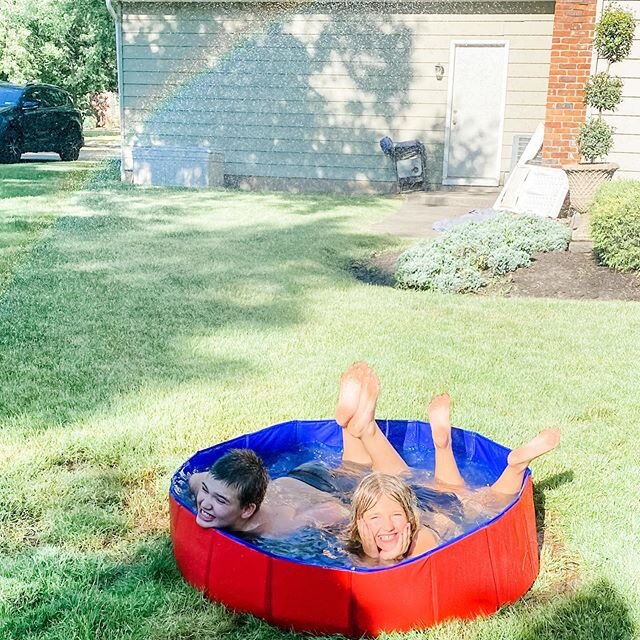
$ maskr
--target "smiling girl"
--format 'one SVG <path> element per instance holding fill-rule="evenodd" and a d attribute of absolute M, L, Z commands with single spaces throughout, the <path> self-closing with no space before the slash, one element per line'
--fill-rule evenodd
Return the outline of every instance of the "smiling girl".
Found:
<path fill-rule="evenodd" d="M 351 514 L 351 520 L 347 533 L 347 549 L 356 555 L 367 559 L 368 564 L 392 564 L 402 559 L 419 555 L 437 546 L 438 538 L 433 531 L 421 523 L 421 516 L 414 491 L 397 476 L 377 472 L 369 475 L 362 480 L 353 496 Z"/>
<path fill-rule="evenodd" d="M 455 515 L 468 516 L 478 507 L 504 508 L 521 489 L 526 470 L 531 461 L 558 446 L 561 434 L 557 428 L 547 428 L 526 444 L 509 453 L 504 471 L 490 487 L 470 489 L 460 473 L 452 448 L 450 411 L 452 399 L 446 394 L 436 396 L 429 404 L 428 411 L 435 453 L 434 487 L 410 486 L 400 477 L 409 475 L 410 469 L 381 431 L 374 417 L 379 388 L 378 376 L 364 363 L 357 363 L 343 377 L 336 416 L 351 439 L 345 439 L 344 459 L 370 465 L 375 470 L 360 482 L 352 499 L 350 523 L 347 528 L 347 548 L 371 565 L 391 564 L 420 555 L 434 548 L 455 529 Z M 476 506 L 469 499 L 472 495 Z"/>

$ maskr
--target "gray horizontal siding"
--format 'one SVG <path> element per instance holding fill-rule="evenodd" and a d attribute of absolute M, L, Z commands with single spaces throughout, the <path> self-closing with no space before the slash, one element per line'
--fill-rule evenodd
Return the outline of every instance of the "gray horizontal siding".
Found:
<path fill-rule="evenodd" d="M 329 155 L 334 161 L 338 161 L 338 156 L 342 155 L 352 157 L 359 156 L 376 159 L 374 166 L 380 166 L 380 159 L 378 142 L 346 142 L 342 139 L 330 140 L 314 140 L 279 138 L 270 140 L 257 138 L 253 136 L 233 138 L 233 152 L 254 152 L 259 153 L 276 151 L 289 154 L 300 153 L 316 153 Z M 198 126 L 181 136 L 186 144 L 216 149 L 219 145 L 216 140 L 211 141 L 210 130 L 202 130 Z M 168 131 L 162 131 L 158 133 L 158 138 L 168 135 Z M 148 142 L 153 144 L 155 136 L 149 136 Z"/>
<path fill-rule="evenodd" d="M 149 84 L 159 86 L 166 84 L 181 86 L 194 79 L 194 75 L 209 75 L 213 81 L 216 75 L 226 75 L 230 73 L 243 74 L 259 72 L 268 82 L 272 79 L 277 83 L 280 76 L 285 87 L 288 79 L 299 77 L 309 71 L 308 60 L 283 61 L 263 60 L 259 61 L 244 58 L 241 62 L 234 63 L 233 69 L 228 70 L 229 64 L 224 61 L 215 70 L 203 69 L 188 71 L 172 71 L 169 78 L 167 72 L 141 71 L 124 71 L 124 80 L 126 84 Z M 380 82 L 387 81 L 407 92 L 408 89 L 406 73 L 396 65 L 370 65 L 370 72 Z M 549 64 L 539 63 L 513 63 L 509 62 L 509 77 L 529 78 L 534 75 L 538 77 Z M 423 63 L 411 63 L 411 75 L 415 74 L 419 78 L 425 78 L 433 73 L 434 62 L 438 61 L 443 62 L 444 51 L 441 56 L 435 57 L 433 62 Z M 333 78 L 353 79 L 353 70 L 343 69 L 330 75 Z M 380 87 L 379 91 L 385 91 L 386 87 Z M 365 91 L 371 88 L 365 86 Z"/>
<path fill-rule="evenodd" d="M 225 63 L 225 53 L 196 58 L 181 50 L 188 47 L 166 46 L 163 51 L 170 59 L 149 58 L 148 46 L 127 46 L 124 71 L 129 72 L 193 73 L 194 69 L 207 69 L 214 70 Z M 284 47 L 273 49 L 264 46 L 260 47 L 249 47 L 243 53 L 244 63 L 262 64 L 267 60 L 275 64 L 300 62 L 302 59 L 308 63 L 308 57 L 304 53 L 292 51 Z M 441 60 L 444 54 L 448 57 L 449 49 L 448 41 L 444 47 L 432 46 L 426 49 L 412 50 L 409 59 L 412 65 L 417 65 L 418 72 L 422 64 L 432 65 L 434 61 Z M 545 63 L 549 62 L 549 52 L 543 49 L 524 48 L 512 50 L 510 57 L 510 63 L 527 65 Z M 331 62 L 334 54 L 330 48 L 314 52 L 313 59 L 314 64 Z M 380 57 L 379 52 L 385 52 L 384 49 L 368 49 L 366 56 Z M 380 59 L 379 66 L 386 67 L 388 63 Z M 358 55 L 348 62 L 359 63 Z M 182 52 L 188 57 L 179 57 Z M 467 38 L 471 40 L 481 38 Z"/>
<path fill-rule="evenodd" d="M 183 100 L 176 100 L 176 109 L 188 109 L 193 111 L 212 110 L 212 105 L 224 109 L 228 105 L 239 105 L 240 110 L 245 111 L 250 107 L 261 108 L 270 101 L 277 102 L 285 102 L 293 108 L 300 108 L 300 105 L 308 104 L 311 109 L 317 104 L 327 104 L 348 105 L 344 98 L 344 91 L 337 87 L 330 87 L 320 93 L 307 91 L 308 87 L 301 86 L 277 87 L 265 85 L 259 87 L 245 86 L 234 86 L 230 84 L 216 84 L 216 87 L 208 87 L 200 91 L 195 95 Z M 439 88 L 432 90 L 412 90 L 396 97 L 390 96 L 385 100 L 379 100 L 373 95 L 362 94 L 357 103 L 364 105 L 379 105 L 384 114 L 407 103 L 421 105 L 442 105 L 446 99 L 447 91 Z M 141 95 L 134 93 L 125 93 L 125 106 L 131 109 L 145 109 L 150 102 L 148 93 L 142 90 Z M 290 97 L 296 89 L 304 91 L 304 95 Z M 287 92 L 283 91 L 278 94 L 277 88 L 283 89 L 288 88 Z M 131 85 L 130 90 L 141 85 Z"/>
<path fill-rule="evenodd" d="M 225 161 L 225 173 L 232 175 L 243 175 L 263 177 L 303 178 L 307 179 L 320 178 L 327 180 L 346 180 L 367 182 L 393 182 L 393 173 L 389 168 L 379 169 L 363 169 L 350 171 L 347 179 L 344 169 L 334 166 L 323 166 L 316 163 L 305 166 L 293 164 L 288 165 L 268 163 L 263 164 L 251 162 L 229 162 Z"/>
<path fill-rule="evenodd" d="M 553 12 L 552 3 L 527 4 L 527 14 L 498 14 L 492 4 L 474 5 L 475 14 L 462 4 L 460 14 L 443 13 L 446 5 L 405 5 L 338 9 L 330 15 L 311 7 L 228 4 L 173 5 L 156 4 L 126 5 L 123 26 L 124 133 L 127 143 L 209 147 L 225 151 L 225 173 L 240 176 L 333 180 L 348 183 L 384 183 L 394 180 L 392 167 L 377 145 L 381 136 L 390 135 L 396 140 L 420 137 L 428 147 L 428 164 L 431 181 L 441 181 L 448 76 L 439 82 L 434 76 L 434 64 L 441 63 L 447 71 L 451 39 L 509 40 L 510 46 L 502 166 L 509 170 L 512 134 L 531 132 L 544 115 Z M 523 11 L 523 4 L 503 4 L 501 11 Z"/>
<path fill-rule="evenodd" d="M 198 121 L 194 115 L 189 118 L 190 124 L 182 122 L 178 116 L 175 123 L 164 120 L 159 120 L 158 116 L 150 116 L 149 120 L 140 120 L 130 123 L 125 134 L 129 138 L 155 137 L 159 142 L 164 136 L 185 137 L 191 132 L 197 132 L 204 137 L 230 137 L 229 145 L 233 146 L 233 141 L 237 138 L 254 138 L 258 146 L 264 140 L 269 141 L 282 139 L 316 141 L 332 140 L 345 141 L 349 144 L 356 144 L 363 142 L 376 148 L 379 138 L 386 134 L 388 128 L 374 127 L 368 118 L 365 126 L 359 127 L 359 137 L 353 137 L 353 124 L 337 125 L 329 125 L 316 129 L 310 129 L 306 120 L 296 126 L 284 117 L 270 121 L 266 120 L 249 124 L 244 119 L 229 117 L 226 125 L 218 121 L 214 123 Z M 506 140 L 509 134 L 531 132 L 539 122 L 541 118 L 512 118 L 505 121 L 504 131 Z M 424 130 L 421 140 L 432 143 L 443 140 L 444 112 L 440 117 L 436 116 L 429 123 L 422 122 L 422 126 L 432 127 Z M 406 139 L 416 135 L 416 123 L 412 120 L 404 126 L 396 125 L 396 140 Z M 197 115 L 206 119 L 206 113 Z"/>
<path fill-rule="evenodd" d="M 308 83 L 298 82 L 286 75 L 263 77 L 257 87 L 252 79 L 243 80 L 242 76 L 236 80 L 225 74 L 220 74 L 221 78 L 216 78 L 215 87 L 201 87 L 200 92 L 196 98 L 204 96 L 219 97 L 221 88 L 226 92 L 235 91 L 244 86 L 249 92 L 254 88 L 257 92 L 280 88 L 299 89 L 304 89 L 309 87 Z M 174 85 L 170 82 L 166 82 L 163 86 L 144 84 L 125 84 L 124 89 L 124 98 L 146 98 L 148 103 L 156 102 L 169 94 L 175 95 L 180 85 Z M 510 77 L 507 82 L 507 91 L 510 96 L 516 97 L 533 90 L 540 95 L 546 96 L 547 77 L 514 78 Z M 351 89 L 352 84 L 347 77 L 342 78 L 334 76 L 330 79 L 324 79 L 314 84 L 314 90 L 322 89 L 324 96 L 339 93 L 345 89 Z M 443 96 L 442 100 L 446 100 L 446 89 L 434 79 L 421 79 L 424 86 L 434 86 L 436 89 L 424 89 L 430 93 L 441 92 Z M 415 101 L 420 102 L 423 96 L 417 95 Z M 409 88 L 408 92 L 412 94 L 414 90 Z M 343 93 L 341 102 L 345 100 Z M 262 97 L 267 99 L 263 92 Z M 131 105 L 137 108 L 140 105 Z M 630 80 L 625 84 L 631 84 Z M 164 86 L 169 87 L 163 90 Z"/>

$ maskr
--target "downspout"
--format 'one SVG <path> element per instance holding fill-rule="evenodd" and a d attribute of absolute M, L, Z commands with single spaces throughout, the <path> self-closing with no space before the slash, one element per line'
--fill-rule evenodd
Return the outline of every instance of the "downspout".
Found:
<path fill-rule="evenodd" d="M 125 125 L 124 114 L 123 70 L 122 63 L 122 24 L 120 12 L 116 11 L 113 5 L 113 0 L 105 0 L 107 9 L 115 21 L 116 47 L 117 79 L 119 112 L 120 121 L 121 139 L 121 163 L 120 168 L 121 180 L 125 181 L 124 158 L 124 129 Z"/>

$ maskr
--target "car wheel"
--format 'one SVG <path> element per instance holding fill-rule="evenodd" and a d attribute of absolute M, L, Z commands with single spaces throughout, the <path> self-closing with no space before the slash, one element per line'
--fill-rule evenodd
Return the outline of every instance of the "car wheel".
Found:
<path fill-rule="evenodd" d="M 10 129 L 6 134 L 5 139 L 0 148 L 0 162 L 5 163 L 15 163 L 19 161 L 22 153 L 21 136 L 15 129 Z"/>
<path fill-rule="evenodd" d="M 80 132 L 76 129 L 71 129 L 66 134 L 59 152 L 61 160 L 66 161 L 74 161 L 78 159 L 82 143 Z"/>

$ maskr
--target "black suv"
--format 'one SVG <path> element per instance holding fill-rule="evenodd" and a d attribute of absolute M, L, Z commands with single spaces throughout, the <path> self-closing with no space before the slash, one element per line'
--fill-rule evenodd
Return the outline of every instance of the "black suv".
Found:
<path fill-rule="evenodd" d="M 82 114 L 75 108 L 69 95 L 61 89 L 52 85 L 38 84 L 17 85 L 0 81 L 0 162 L 9 163 L 18 162 L 23 152 L 49 151 L 58 153 L 62 160 L 77 160 L 84 141 L 82 130 Z"/>

